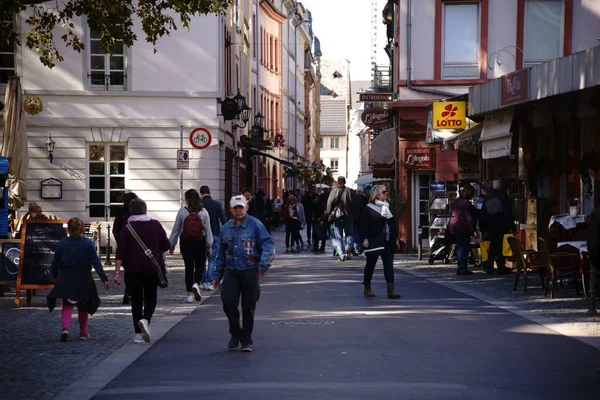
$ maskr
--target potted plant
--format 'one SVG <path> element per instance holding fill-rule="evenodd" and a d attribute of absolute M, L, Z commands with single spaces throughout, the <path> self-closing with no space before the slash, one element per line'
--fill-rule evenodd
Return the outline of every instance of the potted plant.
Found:
<path fill-rule="evenodd" d="M 578 214 L 578 199 L 574 198 L 568 201 L 569 209 L 569 214 L 572 216 L 577 216 Z"/>

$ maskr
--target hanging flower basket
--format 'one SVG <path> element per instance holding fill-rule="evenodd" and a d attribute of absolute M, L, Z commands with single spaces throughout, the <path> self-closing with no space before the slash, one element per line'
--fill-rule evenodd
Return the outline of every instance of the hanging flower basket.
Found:
<path fill-rule="evenodd" d="M 25 98 L 24 105 L 24 110 L 30 115 L 36 115 L 42 112 L 43 110 L 43 105 L 41 99 L 37 96 L 28 96 Z"/>

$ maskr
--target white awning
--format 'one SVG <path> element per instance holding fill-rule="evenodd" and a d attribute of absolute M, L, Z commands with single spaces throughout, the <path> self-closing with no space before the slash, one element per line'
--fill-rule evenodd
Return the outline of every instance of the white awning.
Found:
<path fill-rule="evenodd" d="M 372 141 L 369 159 L 369 165 L 384 164 L 392 164 L 395 162 L 396 158 L 395 154 L 397 145 L 397 138 L 395 128 L 391 128 L 383 131 Z"/>
<path fill-rule="evenodd" d="M 479 140 L 482 145 L 482 159 L 490 159 L 507 156 L 511 154 L 512 134 L 510 130 L 512 124 L 514 111 L 513 109 L 506 109 L 486 116 L 484 120 L 481 136 Z"/>

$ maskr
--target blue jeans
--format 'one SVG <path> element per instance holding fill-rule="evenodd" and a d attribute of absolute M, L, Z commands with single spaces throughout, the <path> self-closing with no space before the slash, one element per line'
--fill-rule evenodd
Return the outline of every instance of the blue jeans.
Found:
<path fill-rule="evenodd" d="M 334 222 L 334 237 L 332 241 L 335 248 L 339 257 L 341 257 L 346 254 L 346 250 L 350 251 L 353 247 L 353 222 L 348 219 L 339 219 Z M 345 235 L 345 245 L 344 242 L 344 233 Z"/>
<path fill-rule="evenodd" d="M 466 235 L 456 234 L 456 250 L 458 269 L 459 272 L 466 272 L 468 268 L 468 257 L 470 250 L 470 236 Z"/>
<path fill-rule="evenodd" d="M 359 254 L 363 251 L 362 242 L 360 241 L 361 237 L 360 232 L 360 224 L 356 221 L 353 226 L 353 244 L 354 252 Z"/>
<path fill-rule="evenodd" d="M 208 283 L 212 284 L 213 277 L 215 268 L 215 263 L 219 248 L 219 235 L 215 235 L 214 240 L 212 246 L 212 255 L 208 258 L 207 267 L 206 271 L 203 276 L 202 283 Z"/>

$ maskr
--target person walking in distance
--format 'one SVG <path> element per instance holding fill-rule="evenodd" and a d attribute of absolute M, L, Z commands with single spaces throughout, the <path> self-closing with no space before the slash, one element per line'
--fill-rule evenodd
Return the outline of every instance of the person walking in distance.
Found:
<path fill-rule="evenodd" d="M 273 216 L 273 210 L 272 203 L 265 193 L 263 188 L 258 188 L 257 192 L 252 198 L 250 202 L 252 210 L 253 211 L 248 214 L 260 220 L 270 233 L 270 222 Z"/>
<path fill-rule="evenodd" d="M 354 201 L 355 213 L 353 228 L 353 255 L 358 255 L 362 254 L 363 250 L 361 240 L 360 227 L 360 223 L 364 209 L 368 203 L 368 199 L 365 195 L 363 186 L 358 186 L 356 190 Z"/>
<path fill-rule="evenodd" d="M 221 230 L 221 226 L 227 222 L 223 206 L 220 202 L 213 199 L 208 186 L 205 185 L 200 188 L 200 194 L 202 198 L 202 204 L 205 210 L 208 212 L 210 220 L 210 226 L 213 236 L 212 253 L 208 258 L 207 268 L 202 278 L 202 289 L 209 291 L 213 290 L 212 284 L 214 271 L 215 261 L 218 251 L 218 245 L 219 241 L 217 239 Z"/>
<path fill-rule="evenodd" d="M 170 254 L 173 254 L 178 238 L 180 241 L 180 248 L 185 266 L 185 282 L 187 294 L 186 303 L 192 303 L 195 298 L 196 302 L 201 300 L 200 285 L 205 268 L 206 262 L 206 258 L 212 255 L 213 236 L 208 212 L 203 207 L 198 192 L 194 189 L 188 189 L 185 194 L 185 199 L 187 206 L 180 209 L 177 215 L 176 220 L 170 238 Z"/>
<path fill-rule="evenodd" d="M 286 253 L 293 251 L 298 251 L 300 248 L 300 241 L 298 237 L 302 223 L 301 215 L 298 206 L 298 199 L 293 195 L 291 195 L 284 206 L 283 217 L 286 228 L 285 242 L 286 246 Z"/>
<path fill-rule="evenodd" d="M 483 240 L 489 240 L 490 244 L 487 262 L 483 264 L 486 274 L 493 274 L 495 260 L 499 274 L 507 274 L 511 272 L 505 265 L 505 258 L 503 254 L 503 241 L 504 235 L 514 230 L 513 213 L 511 203 L 508 196 L 502 190 L 502 186 L 501 181 L 497 180 L 493 182 L 493 188 L 485 197 L 480 216 L 480 227 L 484 236 Z"/>
<path fill-rule="evenodd" d="M 387 297 L 390 299 L 399 299 L 401 296 L 395 292 L 393 263 L 395 251 L 399 246 L 396 218 L 391 212 L 389 203 L 387 201 L 387 190 L 385 186 L 381 185 L 376 185 L 372 190 L 368 203 L 363 212 L 361 220 L 361 233 L 363 241 L 364 252 L 366 256 L 366 262 L 364 270 L 364 296 L 369 297 L 375 297 L 372 291 L 371 282 L 374 271 L 378 258 L 381 257 L 383 265 L 385 278 L 387 286 Z"/>
<path fill-rule="evenodd" d="M 308 193 L 307 193 L 302 197 L 302 201 L 301 203 L 304 209 L 304 213 L 306 220 L 307 225 L 306 226 L 307 230 L 306 235 L 307 233 L 307 245 L 310 246 L 313 238 L 312 231 L 312 224 L 314 208 L 314 198 L 317 197 L 316 190 L 315 186 L 311 186 Z"/>
<path fill-rule="evenodd" d="M 128 192 L 123 195 L 123 205 L 120 211 L 116 216 L 113 223 L 113 227 L 112 231 L 114 238 L 115 242 L 118 246 L 119 241 L 121 232 L 127 223 L 128 219 L 131 215 L 129 211 L 129 205 L 132 200 L 139 197 L 133 192 Z M 124 279 L 125 287 L 124 296 L 123 294 L 122 304 L 126 305 L 130 305 L 130 297 L 127 286 L 127 278 L 125 275 Z"/>
<path fill-rule="evenodd" d="M 312 252 L 317 253 L 324 253 L 326 244 L 327 234 L 326 229 L 328 229 L 327 221 L 325 221 L 325 213 L 327 198 L 324 196 L 315 195 L 313 198 L 311 223 L 312 225 L 312 239 L 313 247 Z"/>
<path fill-rule="evenodd" d="M 270 266 L 275 254 L 274 242 L 264 226 L 259 220 L 247 214 L 247 202 L 243 196 L 234 196 L 230 201 L 230 208 L 233 218 L 222 227 L 220 236 L 219 250 L 215 266 L 215 272 L 213 284 L 215 288 L 221 287 L 221 298 L 224 310 L 229 322 L 229 330 L 231 337 L 227 345 L 230 351 L 236 350 L 241 341 L 241 351 L 246 352 L 251 352 L 253 343 L 252 337 L 255 308 L 260 296 L 259 278 L 263 277 Z M 240 327 L 240 313 L 238 307 L 241 296 L 242 326 Z"/>
<path fill-rule="evenodd" d="M 156 260 L 161 268 L 165 269 L 164 253 L 170 250 L 171 245 L 165 231 L 160 222 L 151 218 L 147 214 L 147 205 L 142 199 L 138 198 L 131 201 L 129 207 L 131 215 L 125 229 L 122 230 L 115 258 L 115 283 L 120 285 L 122 281 L 120 270 L 123 265 L 127 271 L 128 286 L 131 296 L 131 309 L 135 332 L 134 343 L 150 342 L 151 338 L 149 326 L 157 304 L 157 289 L 159 282 L 157 270 L 151 256 Z M 144 246 L 138 242 L 132 231 L 139 237 Z"/>
<path fill-rule="evenodd" d="M 55 308 L 56 299 L 62 299 L 62 330 L 60 342 L 69 342 L 69 332 L 73 309 L 77 305 L 80 332 L 79 339 L 84 340 L 89 339 L 88 328 L 88 322 L 89 316 L 94 314 L 100 303 L 96 286 L 91 273 L 91 266 L 95 269 L 106 289 L 109 290 L 109 283 L 93 243 L 90 239 L 83 236 L 85 229 L 84 223 L 78 218 L 71 218 L 67 224 L 69 236 L 58 243 L 51 263 L 51 274 L 56 281 L 54 286 L 46 298 L 50 312 Z"/>
<path fill-rule="evenodd" d="M 346 181 L 345 177 L 341 176 L 337 178 L 338 185 L 332 189 L 328 197 L 326 213 L 328 217 L 328 221 L 334 224 L 334 234 L 333 243 L 340 261 L 344 261 L 351 258 L 351 253 L 353 246 L 353 219 L 354 215 L 353 198 L 354 196 L 351 190 L 345 186 Z"/>
<path fill-rule="evenodd" d="M 470 275 L 474 273 L 468 270 L 468 255 L 470 251 L 470 238 L 476 230 L 477 220 L 477 211 L 471 202 L 475 194 L 475 189 L 468 183 L 462 190 L 459 198 L 454 201 L 449 227 L 450 232 L 455 236 L 456 243 L 457 265 L 458 263 L 457 275 Z"/>

